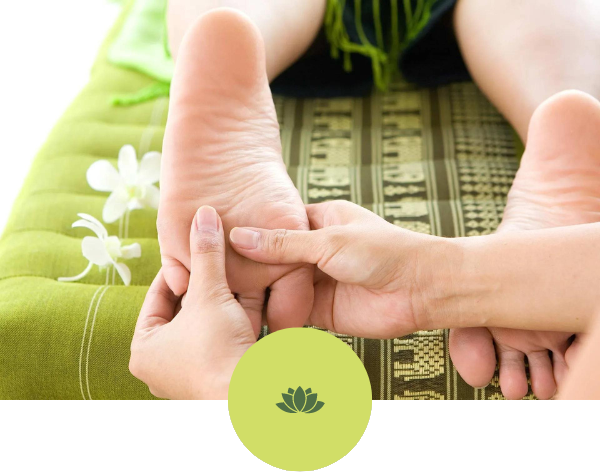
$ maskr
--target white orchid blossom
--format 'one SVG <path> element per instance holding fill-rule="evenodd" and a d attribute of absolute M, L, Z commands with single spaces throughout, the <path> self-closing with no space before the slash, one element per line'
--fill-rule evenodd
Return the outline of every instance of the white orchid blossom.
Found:
<path fill-rule="evenodd" d="M 79 280 L 86 276 L 91 270 L 94 264 L 99 266 L 100 270 L 113 265 L 126 286 L 130 285 L 131 279 L 131 272 L 127 265 L 117 260 L 122 259 L 141 258 L 141 246 L 137 243 L 125 246 L 122 246 L 120 240 L 117 236 L 109 236 L 107 231 L 100 221 L 93 217 L 83 213 L 77 214 L 81 219 L 72 224 L 72 228 L 81 227 L 89 229 L 95 233 L 97 237 L 89 236 L 84 237 L 82 241 L 82 252 L 84 257 L 90 262 L 82 273 L 72 277 L 62 277 L 57 280 L 64 282 L 70 282 Z"/>
<path fill-rule="evenodd" d="M 107 223 L 115 222 L 128 210 L 139 209 L 148 207 L 158 209 L 160 193 L 158 188 L 154 184 L 159 181 L 161 153 L 157 152 L 149 152 L 144 155 L 139 166 L 135 149 L 130 145 L 125 145 L 120 150 L 118 160 L 118 172 L 108 160 L 101 160 L 94 162 L 87 171 L 87 180 L 90 186 L 96 191 L 111 192 L 103 208 L 103 221 Z"/>

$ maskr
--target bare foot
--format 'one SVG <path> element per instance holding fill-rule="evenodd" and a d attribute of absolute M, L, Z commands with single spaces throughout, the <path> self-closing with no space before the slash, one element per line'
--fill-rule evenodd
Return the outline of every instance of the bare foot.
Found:
<path fill-rule="evenodd" d="M 508 196 L 508 202 L 498 232 L 506 232 L 600 222 L 600 102 L 585 93 L 574 91 L 565 91 L 551 97 L 537 108 L 530 122 L 527 145 L 520 168 Z M 528 390 L 525 366 L 525 355 L 528 361 L 533 392 L 539 399 L 547 399 L 554 395 L 568 367 L 565 355 L 571 343 L 571 334 L 551 332 L 539 332 L 491 328 L 452 330 L 450 334 L 450 353 L 457 370 L 468 384 L 477 387 L 486 386 L 494 375 L 497 352 L 500 371 L 500 385 L 505 398 L 516 399 L 524 397 Z"/>
<path fill-rule="evenodd" d="M 285 169 L 282 159 L 278 124 L 265 70 L 264 46 L 259 31 L 245 15 L 232 9 L 217 9 L 204 14 L 188 31 L 180 47 L 171 89 L 171 99 L 163 149 L 163 161 L 161 173 L 161 198 L 157 224 L 165 279 L 172 290 L 179 295 L 186 291 L 190 269 L 189 230 L 196 209 L 205 204 L 213 206 L 221 216 L 227 237 L 231 228 L 238 226 L 297 229 L 309 229 L 305 208 Z M 227 274 L 229 285 L 250 317 L 255 333 L 259 333 L 266 288 L 271 290 L 267 311 L 267 320 L 272 330 L 303 325 L 311 311 L 313 299 L 313 267 L 269 266 L 250 261 L 233 252 L 228 245 Z"/>

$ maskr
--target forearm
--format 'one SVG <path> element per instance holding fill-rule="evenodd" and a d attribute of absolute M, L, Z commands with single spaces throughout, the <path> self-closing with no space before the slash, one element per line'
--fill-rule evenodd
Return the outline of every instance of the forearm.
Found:
<path fill-rule="evenodd" d="M 304 0 L 300 2 L 291 2 L 287 0 L 262 0 L 258 1 L 240 0 L 169 0 L 168 7 L 168 28 L 169 44 L 173 57 L 177 58 L 178 49 L 184 35 L 197 18 L 208 11 L 217 8 L 225 7 L 237 9 L 246 14 L 259 29 L 264 40 L 267 68 L 267 74 L 270 81 L 290 66 L 307 50 L 314 40 L 323 22 L 325 12 L 326 0 Z"/>
<path fill-rule="evenodd" d="M 428 314 L 428 321 L 434 322 L 440 328 L 481 326 L 577 332 L 584 330 L 600 305 L 600 223 L 519 233 L 504 233 L 481 237 L 445 240 L 436 252 L 440 262 L 429 277 L 431 290 L 423 307 Z"/>

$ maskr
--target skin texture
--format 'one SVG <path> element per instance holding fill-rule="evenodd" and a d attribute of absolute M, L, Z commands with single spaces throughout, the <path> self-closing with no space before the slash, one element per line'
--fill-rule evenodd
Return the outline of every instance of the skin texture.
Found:
<path fill-rule="evenodd" d="M 243 309 L 229 289 L 225 273 L 225 256 L 226 250 L 222 222 L 214 208 L 206 206 L 198 210 L 189 232 L 189 246 L 191 250 L 191 274 L 189 287 L 183 307 L 178 305 L 180 300 L 167 286 L 162 271 L 157 275 L 147 295 L 137 323 L 131 347 L 130 372 L 147 384 L 152 394 L 160 398 L 183 399 L 226 399 L 230 379 L 237 363 L 243 354 L 256 340 L 252 327 Z"/>
<path fill-rule="evenodd" d="M 548 164 L 558 162 L 550 146 L 536 146 L 545 142 L 557 143 L 552 137 L 552 129 L 538 133 L 532 147 L 527 140 L 532 116 L 541 103 L 554 94 L 572 88 L 585 91 L 596 97 L 600 97 L 600 84 L 597 80 L 600 74 L 600 31 L 597 26 L 600 15 L 600 3 L 594 0 L 582 0 L 573 5 L 568 2 L 517 1 L 491 2 L 484 0 L 460 0 L 454 12 L 454 29 L 465 61 L 476 83 L 513 126 L 528 147 L 523 164 L 536 163 L 539 170 Z M 527 356 L 531 372 L 533 391 L 540 399 L 552 396 L 567 369 L 564 356 L 571 341 L 564 335 L 515 332 L 498 329 L 474 328 L 451 333 L 450 350 L 459 372 L 468 383 L 480 387 L 488 383 L 495 368 L 497 351 L 500 365 L 502 391 L 509 398 L 521 398 L 527 390 L 524 360 Z M 236 8 L 247 14 L 264 39 L 266 75 L 270 81 L 293 63 L 310 45 L 322 23 L 325 0 L 309 0 L 290 6 L 286 0 L 270 0 L 262 2 L 247 2 L 239 0 L 171 0 L 169 4 L 168 20 L 171 51 L 178 59 L 182 39 L 198 17 L 212 9 L 224 6 Z M 578 211 L 588 213 L 589 209 L 576 210 L 572 203 L 565 207 L 563 217 L 555 216 L 544 203 L 536 203 L 518 190 L 537 181 L 541 174 L 528 172 L 519 174 L 509 201 L 509 206 L 499 232 L 520 229 L 537 229 L 571 223 L 590 222 L 587 218 L 577 221 Z M 255 323 L 259 321 L 260 292 L 253 291 L 242 300 Z M 569 159 L 569 170 L 579 165 L 580 155 L 562 154 L 563 164 Z M 571 150 L 577 150 L 577 131 L 568 138 L 573 143 Z M 550 204 L 553 210 L 559 209 L 556 202 Z M 552 360 L 547 352 L 552 349 Z M 185 282 L 184 272 L 180 280 Z"/>
<path fill-rule="evenodd" d="M 425 324 L 416 320 L 420 312 L 415 313 L 414 306 L 419 297 L 413 293 L 419 288 L 417 269 L 417 263 L 426 243 L 436 244 L 438 238 L 410 233 L 394 226 L 377 216 L 352 203 L 341 201 L 306 206 L 312 229 L 322 231 L 297 233 L 281 230 L 265 233 L 255 227 L 251 230 L 234 228 L 229 237 L 235 250 L 248 258 L 270 263 L 303 262 L 315 264 L 318 268 L 315 278 L 315 300 L 310 319 L 312 324 L 335 332 L 370 338 L 387 338 L 391 335 L 404 335 L 421 329 Z M 248 248 L 256 243 L 257 249 Z M 383 255 L 389 259 L 382 260 Z"/>
<path fill-rule="evenodd" d="M 600 3 L 594 0 L 582 0 L 575 3 L 568 2 L 460 0 L 454 10 L 454 30 L 465 62 L 475 82 L 516 130 L 527 147 L 521 166 L 529 168 L 517 176 L 500 232 L 510 229 L 538 229 L 554 226 L 592 222 L 591 215 L 599 208 L 577 207 L 576 199 L 571 201 L 568 194 L 562 198 L 530 199 L 535 193 L 541 196 L 557 190 L 545 179 L 543 168 L 553 180 L 560 173 L 573 183 L 578 170 L 597 170 L 600 155 L 589 156 L 590 149 L 580 145 L 580 131 L 573 127 L 559 134 L 565 141 L 556 140 L 557 126 L 566 124 L 563 107 L 554 108 L 557 115 L 552 117 L 552 107 L 545 108 L 543 121 L 538 116 L 538 124 L 548 123 L 548 128 L 530 126 L 545 100 L 560 92 L 575 88 L 600 98 L 600 84 L 597 79 L 600 74 L 600 31 L 597 27 L 600 16 Z M 528 358 L 533 392 L 540 398 L 551 398 L 567 370 L 564 355 L 570 341 L 563 335 L 539 335 L 480 329 L 466 329 L 459 332 L 450 332 L 450 351 L 459 373 L 470 384 L 478 387 L 487 385 L 493 374 L 498 352 L 501 388 L 505 396 L 513 399 L 523 397 L 527 391 L 524 358 Z M 534 192 L 528 194 L 525 190 L 527 185 L 533 185 Z M 570 186 L 562 180 L 562 192 Z M 584 188 L 588 180 L 575 184 Z M 589 144 L 589 131 L 583 141 Z M 553 350 L 551 362 L 547 349 Z M 565 143 L 570 149 L 565 153 Z"/>
<path fill-rule="evenodd" d="M 336 331 L 378 338 L 393 338 L 418 330 L 485 326 L 537 330 L 550 330 L 574 333 L 584 330 L 598 310 L 600 303 L 595 283 L 600 276 L 600 223 L 534 231 L 503 233 L 481 237 L 446 239 L 411 232 L 394 226 L 357 205 L 346 202 L 330 202 L 306 207 L 313 231 L 266 230 L 256 228 L 232 229 L 229 240 L 237 252 L 254 260 L 271 263 L 313 263 L 328 277 L 318 276 L 316 281 L 325 283 L 315 287 L 315 308 L 311 317 L 312 323 Z"/>
<path fill-rule="evenodd" d="M 572 344 L 566 355 L 567 362 L 572 369 L 558 395 L 558 399 L 573 400 L 573 399 L 586 400 L 596 400 L 600 399 L 600 367 L 597 363 L 600 359 L 600 315 L 597 315 L 591 330 L 584 340 L 579 339 L 579 344 Z"/>
<path fill-rule="evenodd" d="M 234 226 L 258 226 L 270 228 L 309 229 L 304 206 L 286 171 L 282 159 L 278 125 L 265 71 L 264 47 L 259 31 L 246 16 L 236 10 L 216 9 L 202 16 L 188 31 L 180 47 L 173 79 L 169 115 L 164 139 L 161 178 L 161 197 L 157 225 L 165 280 L 176 295 L 186 292 L 190 266 L 188 237 L 190 224 L 198 206 L 209 204 L 220 213 L 226 234 Z M 230 287 L 246 311 L 258 336 L 260 329 L 266 289 L 270 287 L 270 297 L 266 311 L 267 321 L 272 330 L 303 325 L 310 312 L 313 296 L 313 271 L 311 266 L 264 266 L 247 260 L 227 249 L 227 274 Z"/>
<path fill-rule="evenodd" d="M 411 232 L 394 226 L 359 206 L 346 202 L 331 202 L 307 207 L 315 231 L 300 231 L 233 228 L 230 236 L 239 252 L 253 258 L 271 262 L 307 262 L 316 264 L 322 272 L 317 278 L 317 304 L 312 315 L 313 323 L 329 329 L 363 336 L 389 338 L 427 329 L 487 324 L 535 329 L 543 325 L 558 330 L 578 332 L 588 327 L 600 308 L 595 282 L 600 278 L 600 225 L 593 224 L 530 232 L 507 233 L 477 238 L 444 239 Z M 149 290 L 137 323 L 131 347 L 130 372 L 148 385 L 156 397 L 178 399 L 226 399 L 230 379 L 236 364 L 256 339 L 245 312 L 228 287 L 225 270 L 226 248 L 222 222 L 213 207 L 204 206 L 198 210 L 190 228 L 191 278 L 182 308 L 179 299 L 167 286 L 161 270 Z M 588 398 L 600 396 L 589 362 L 597 360 L 599 332 L 595 331 L 583 348 L 572 344 L 565 357 L 575 368 L 565 386 L 564 398 Z M 583 270 L 576 281 L 569 272 L 574 267 Z"/>
<path fill-rule="evenodd" d="M 575 3 L 559 1 L 548 2 L 541 0 L 504 0 L 500 2 L 491 2 L 487 0 L 459 0 L 454 11 L 454 30 L 464 59 L 473 79 L 520 135 L 525 144 L 530 120 L 537 107 L 549 97 L 564 90 L 576 89 L 600 98 L 600 85 L 597 79 L 600 75 L 600 31 L 597 27 L 600 16 L 600 3 L 595 0 L 579 0 Z"/>
<path fill-rule="evenodd" d="M 176 60 L 182 40 L 187 31 L 199 17 L 211 10 L 224 7 L 236 9 L 245 14 L 256 26 L 264 40 L 267 74 L 270 82 L 293 63 L 310 47 L 322 25 L 325 12 L 326 0 L 304 0 L 290 4 L 290 0 L 263 0 L 259 1 L 237 0 L 169 0 L 167 15 L 170 51 Z"/>
<path fill-rule="evenodd" d="M 503 220 L 497 231 L 501 233 L 596 222 L 600 221 L 600 144 L 597 139 L 600 129 L 600 103 L 589 95 L 576 91 L 567 91 L 555 95 L 540 105 L 531 120 L 527 148 L 522 158 L 521 165 L 509 194 Z M 525 368 L 525 357 L 528 361 L 533 392 L 540 400 L 554 396 L 568 370 L 565 354 L 571 343 L 572 334 L 564 333 L 516 331 L 498 328 L 454 330 L 450 336 L 450 353 L 457 370 L 467 383 L 477 387 L 487 385 L 494 374 L 497 353 L 500 370 L 500 384 L 504 395 L 511 400 L 524 397 L 528 390 Z"/>

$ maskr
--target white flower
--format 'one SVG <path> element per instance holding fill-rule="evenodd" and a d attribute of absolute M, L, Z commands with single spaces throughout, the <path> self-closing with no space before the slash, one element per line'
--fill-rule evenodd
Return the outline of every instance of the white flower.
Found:
<path fill-rule="evenodd" d="M 130 145 L 125 145 L 120 150 L 118 160 L 118 172 L 108 160 L 100 160 L 92 164 L 87 171 L 87 181 L 94 190 L 106 192 L 111 192 L 103 208 L 103 222 L 112 223 L 119 219 L 127 210 L 139 209 L 147 207 L 158 209 L 160 193 L 158 188 L 153 184 L 159 181 L 161 153 L 157 152 L 149 152 L 144 155 L 138 169 L 138 163 L 135 148 Z"/>
<path fill-rule="evenodd" d="M 102 269 L 114 265 L 118 273 L 126 286 L 130 284 L 131 280 L 131 272 L 127 265 L 118 261 L 119 258 L 126 259 L 137 258 L 141 257 L 141 246 L 137 243 L 126 246 L 122 246 L 118 237 L 114 236 L 108 236 L 108 233 L 104 226 L 98 220 L 91 216 L 80 212 L 78 215 L 81 219 L 72 224 L 73 228 L 80 227 L 84 227 L 93 231 L 97 237 L 89 236 L 84 237 L 82 241 L 82 253 L 89 263 L 85 270 L 78 275 L 71 277 L 62 277 L 57 280 L 64 282 L 70 282 L 79 280 L 88 274 L 94 265 L 98 265 Z"/>

